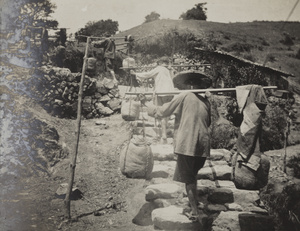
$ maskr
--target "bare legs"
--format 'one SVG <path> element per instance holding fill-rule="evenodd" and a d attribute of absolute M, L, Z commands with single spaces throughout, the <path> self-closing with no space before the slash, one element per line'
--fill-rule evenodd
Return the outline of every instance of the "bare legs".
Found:
<path fill-rule="evenodd" d="M 194 215 L 199 215 L 198 205 L 197 192 L 197 182 L 189 184 L 185 184 L 187 194 L 191 207 L 193 216 Z"/>
<path fill-rule="evenodd" d="M 165 145 L 167 142 L 167 129 L 168 119 L 170 118 L 166 117 L 168 118 L 162 118 L 161 122 L 162 134 L 162 140 Z"/>

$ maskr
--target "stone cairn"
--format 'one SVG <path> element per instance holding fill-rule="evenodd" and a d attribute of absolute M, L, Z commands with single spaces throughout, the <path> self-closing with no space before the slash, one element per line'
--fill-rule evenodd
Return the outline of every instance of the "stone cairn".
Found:
<path fill-rule="evenodd" d="M 145 180 L 145 202 L 132 220 L 136 225 L 145 226 L 152 225 L 155 230 L 189 230 L 234 231 L 259 231 L 274 230 L 274 224 L 273 219 L 268 213 L 264 205 L 260 200 L 259 191 L 255 190 L 241 190 L 236 188 L 232 178 L 232 167 L 231 161 L 233 153 L 225 149 L 212 149 L 210 158 L 206 161 L 205 165 L 198 173 L 197 191 L 200 203 L 199 207 L 204 213 L 202 217 L 202 225 L 198 222 L 192 222 L 183 213 L 184 209 L 190 207 L 186 193 L 184 184 L 172 180 L 176 164 L 176 156 L 173 152 L 173 140 L 171 132 L 174 127 L 174 119 L 169 121 L 168 144 L 164 144 L 154 143 L 157 129 L 154 119 L 148 116 L 145 109 L 140 114 L 139 120 L 131 122 L 133 135 L 140 136 L 145 129 L 145 135 L 151 146 L 154 158 L 154 166 L 150 180 Z"/>
<path fill-rule="evenodd" d="M 39 95 L 41 95 L 43 107 L 53 115 L 64 118 L 76 118 L 78 99 L 79 85 L 81 77 L 81 73 L 71 73 L 70 69 L 50 66 L 43 66 L 38 69 L 40 77 Z M 104 77 L 101 79 L 92 78 L 86 75 L 84 81 L 82 105 L 82 114 L 85 119 L 95 118 L 99 118 L 104 116 L 108 116 L 116 112 L 119 112 L 121 107 L 121 100 L 118 85 L 111 79 Z"/>

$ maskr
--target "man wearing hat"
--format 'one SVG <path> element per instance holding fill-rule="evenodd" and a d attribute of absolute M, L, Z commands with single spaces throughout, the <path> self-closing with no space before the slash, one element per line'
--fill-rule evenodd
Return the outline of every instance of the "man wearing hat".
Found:
<path fill-rule="evenodd" d="M 169 60 L 166 58 L 162 58 L 157 61 L 157 65 L 155 68 L 148 72 L 136 73 L 133 71 L 131 71 L 131 74 L 136 75 L 137 78 L 141 80 L 152 78 L 154 79 L 154 92 L 170 92 L 174 91 L 174 86 L 171 75 L 169 69 L 165 67 L 169 64 Z M 160 95 L 156 96 L 155 94 L 154 99 L 154 104 L 160 106 L 172 100 L 173 96 L 169 95 Z M 167 125 L 169 117 L 164 117 L 166 118 L 157 118 L 161 121 L 162 134 L 161 138 L 163 143 L 167 143 Z"/>
<path fill-rule="evenodd" d="M 200 215 L 204 213 L 198 209 L 197 186 L 197 173 L 204 165 L 206 158 L 210 156 L 210 134 L 211 114 L 210 103 L 206 96 L 208 94 L 199 94 L 191 92 L 183 92 L 176 96 L 172 101 L 161 106 L 152 105 L 148 107 L 148 115 L 158 118 L 169 116 L 175 113 L 174 136 L 174 152 L 177 156 L 177 162 L 173 180 L 185 183 L 187 195 L 190 203 L 191 209 L 185 213 L 191 220 L 201 222 L 201 218 Z M 202 89 L 208 86 L 205 84 L 201 85 L 201 80 L 193 81 L 186 77 L 189 85 L 194 82 L 193 89 Z"/>

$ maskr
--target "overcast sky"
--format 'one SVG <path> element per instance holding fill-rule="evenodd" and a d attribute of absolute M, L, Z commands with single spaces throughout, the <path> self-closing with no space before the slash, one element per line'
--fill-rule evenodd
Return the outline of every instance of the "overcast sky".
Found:
<path fill-rule="evenodd" d="M 145 21 L 145 16 L 154 11 L 160 14 L 160 19 L 179 19 L 180 15 L 195 6 L 195 4 L 202 2 L 207 2 L 207 21 L 220 22 L 228 23 L 229 22 L 245 22 L 257 20 L 280 21 L 285 21 L 289 15 L 295 4 L 299 0 L 202 0 L 115 0 L 50 0 L 57 5 L 57 8 L 52 16 L 59 22 L 59 27 L 71 28 L 66 32 L 73 33 L 85 26 L 88 21 L 95 21 L 111 19 L 118 22 L 120 31 L 124 31 L 139 25 Z M 296 7 L 293 13 L 288 21 L 300 21 L 300 2 Z"/>

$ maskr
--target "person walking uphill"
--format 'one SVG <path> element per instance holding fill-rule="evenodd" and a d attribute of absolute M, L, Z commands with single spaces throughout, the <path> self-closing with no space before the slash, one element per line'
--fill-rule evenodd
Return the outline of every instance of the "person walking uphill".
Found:
<path fill-rule="evenodd" d="M 148 108 L 148 112 L 149 116 L 158 117 L 156 118 L 170 116 L 171 114 L 175 114 L 175 122 L 174 127 L 175 131 L 174 136 L 174 151 L 177 156 L 177 162 L 173 180 L 185 183 L 187 195 L 192 209 L 186 213 L 190 220 L 196 221 L 198 220 L 201 224 L 200 216 L 202 212 L 198 210 L 197 187 L 197 173 L 204 165 L 206 158 L 210 156 L 210 136 L 209 127 L 211 123 L 211 114 L 210 103 L 205 95 L 189 92 L 182 92 L 177 97 L 176 95 L 172 101 L 161 106 L 150 105 Z"/>
<path fill-rule="evenodd" d="M 169 69 L 165 66 L 169 64 L 169 62 L 166 58 L 162 58 L 157 62 L 157 66 L 155 68 L 148 72 L 137 73 L 131 70 L 131 74 L 136 75 L 136 77 L 140 80 L 151 78 L 155 79 L 154 80 L 154 92 L 169 92 L 174 91 L 174 86 L 171 75 Z M 157 118 L 160 120 L 162 131 L 162 136 L 161 136 L 163 143 L 167 143 L 167 126 L 169 117 L 164 117 L 166 118 Z M 167 95 L 157 95 L 159 96 L 154 96 L 154 104 L 160 106 L 172 100 L 173 96 Z"/>
<path fill-rule="evenodd" d="M 104 49 L 103 62 L 104 70 L 105 72 L 109 72 L 113 78 L 113 79 L 116 83 L 117 81 L 114 70 L 113 69 L 113 64 L 115 57 L 116 46 L 115 43 L 114 39 L 110 37 L 110 34 L 106 33 L 104 34 L 106 38 L 103 40 L 97 41 L 93 41 L 91 45 L 97 48 L 102 48 Z"/>

